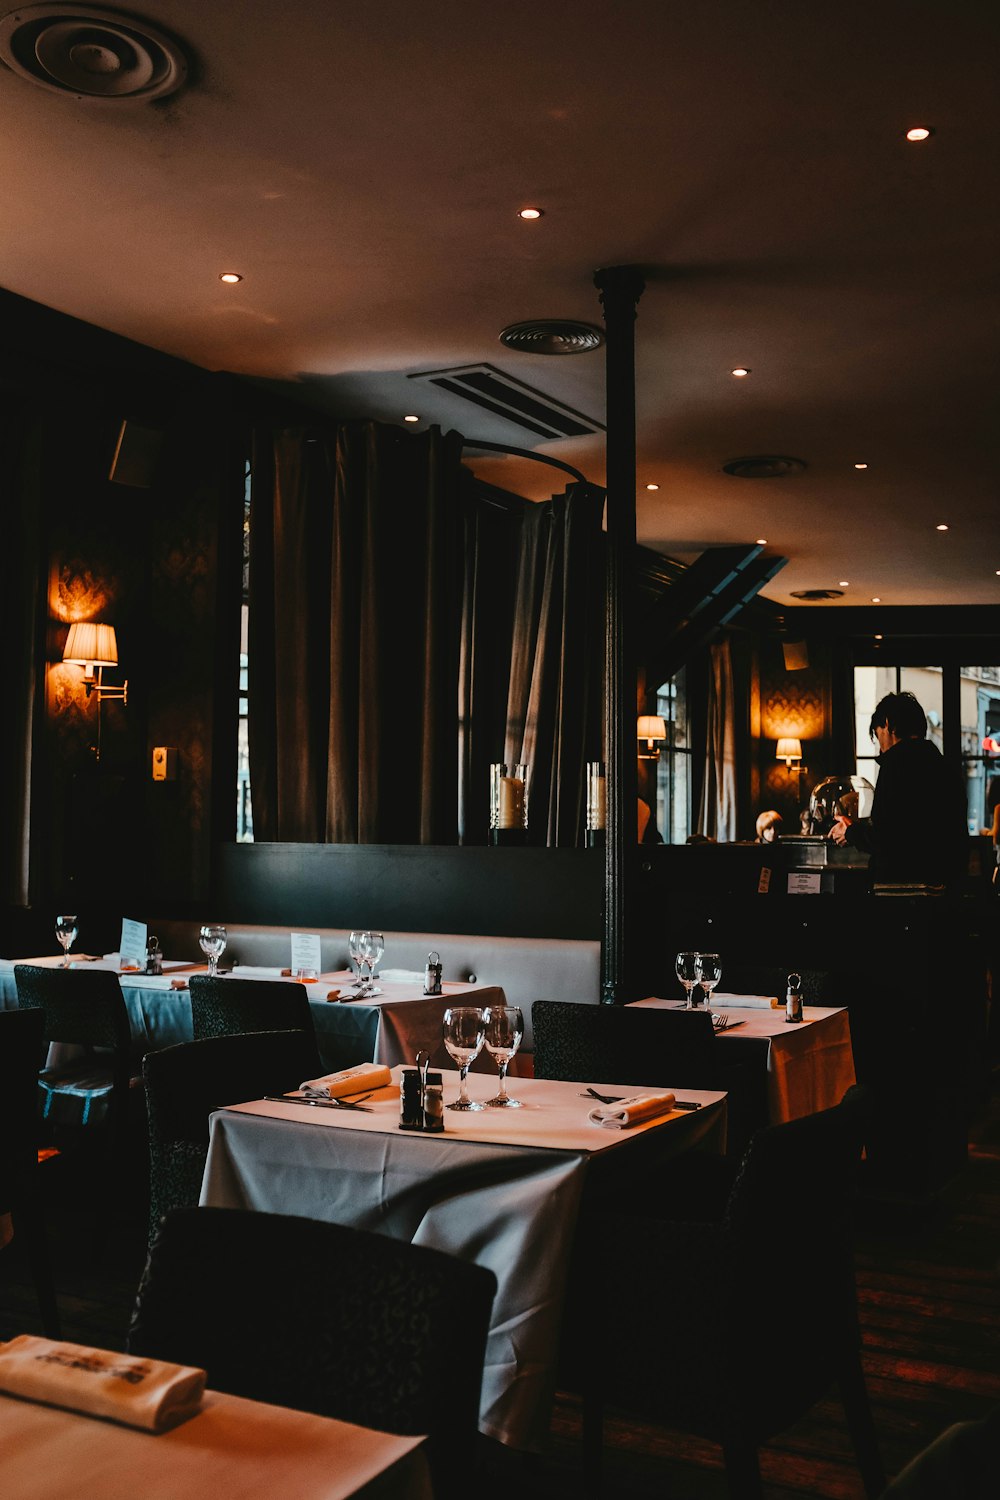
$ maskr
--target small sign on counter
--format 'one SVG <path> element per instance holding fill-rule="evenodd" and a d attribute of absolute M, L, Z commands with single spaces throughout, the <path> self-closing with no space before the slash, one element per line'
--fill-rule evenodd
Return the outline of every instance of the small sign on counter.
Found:
<path fill-rule="evenodd" d="M 787 877 L 787 894 L 820 894 L 822 886 L 822 873 L 819 869 L 815 871 L 797 871 L 789 873 Z"/>

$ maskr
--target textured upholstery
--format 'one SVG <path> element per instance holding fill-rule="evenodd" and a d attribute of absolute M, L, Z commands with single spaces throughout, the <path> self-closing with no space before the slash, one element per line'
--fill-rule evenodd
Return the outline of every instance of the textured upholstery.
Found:
<path fill-rule="evenodd" d="M 303 1080 L 314 1075 L 314 1041 L 301 1030 L 236 1034 L 185 1042 L 145 1055 L 142 1067 L 147 1106 L 150 1162 L 150 1237 L 151 1241 L 163 1215 L 171 1209 L 197 1205 L 208 1151 L 208 1118 L 213 1109 L 297 1088 Z"/>
<path fill-rule="evenodd" d="M 194 1039 L 199 1039 L 256 1031 L 297 1029 L 305 1032 L 313 1041 L 313 1072 L 320 1068 L 319 1054 L 306 986 L 296 982 L 265 979 L 242 979 L 235 981 L 222 976 L 192 975 L 189 984 Z"/>
<path fill-rule="evenodd" d="M 428 1455 L 438 1500 L 474 1492 L 473 1468 L 486 1337 L 497 1281 L 492 1271 L 433 1250 L 358 1229 L 303 1218 L 215 1208 L 180 1209 L 167 1216 L 153 1244 L 139 1290 L 127 1344 L 131 1353 L 204 1367 L 209 1387 L 401 1434 L 429 1434 Z"/>
<path fill-rule="evenodd" d="M 132 1041 L 128 1015 L 118 978 L 112 971 L 89 969 L 76 970 L 17 964 L 14 969 L 19 1009 L 39 1008 L 45 1015 L 44 1042 L 73 1044 L 83 1050 L 78 1057 L 38 1073 L 38 1082 L 45 1094 L 44 1114 L 49 1115 L 54 1099 L 61 1094 L 83 1099 L 82 1124 L 89 1124 L 93 1102 L 98 1099 L 106 1108 L 106 1120 L 118 1137 L 124 1126 L 132 1062 Z"/>
<path fill-rule="evenodd" d="M 591 1371 L 615 1371 L 606 1393 L 593 1386 L 584 1392 L 588 1449 L 593 1448 L 602 1395 L 615 1406 L 722 1444 L 733 1500 L 755 1500 L 760 1494 L 758 1446 L 797 1422 L 838 1382 L 867 1495 L 881 1495 L 884 1482 L 861 1364 L 853 1256 L 852 1209 L 870 1109 L 864 1091 L 855 1086 L 838 1107 L 758 1131 L 745 1154 L 721 1219 L 715 1223 L 683 1221 L 652 1213 L 626 1214 L 603 1233 L 595 1226 L 594 1255 L 610 1257 L 623 1243 L 629 1246 L 628 1276 L 605 1278 L 588 1308 L 592 1331 Z"/>
<path fill-rule="evenodd" d="M 38 1148 L 37 1076 L 44 1047 L 44 1015 L 39 1009 L 0 1011 L 0 1213 L 11 1212 L 15 1235 L 25 1242 L 44 1332 L 48 1337 L 60 1337 L 59 1317 L 38 1188 L 38 1172 L 43 1163 Z"/>

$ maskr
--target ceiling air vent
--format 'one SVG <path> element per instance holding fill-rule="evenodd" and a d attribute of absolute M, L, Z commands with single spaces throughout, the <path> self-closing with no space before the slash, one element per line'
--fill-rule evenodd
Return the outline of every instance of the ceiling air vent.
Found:
<path fill-rule="evenodd" d="M 818 588 L 791 592 L 791 597 L 807 601 L 817 601 L 833 599 L 843 596 L 843 590 L 827 588 Z"/>
<path fill-rule="evenodd" d="M 767 455 L 738 458 L 722 465 L 724 472 L 737 477 L 750 478 L 774 478 L 787 477 L 801 473 L 807 467 L 803 460 L 790 457 Z"/>
<path fill-rule="evenodd" d="M 188 75 L 188 61 L 176 42 L 141 19 L 121 13 L 63 4 L 41 4 L 23 7 L 0 18 L 0 60 L 23 77 L 54 92 L 82 99 L 150 100 L 173 93 L 182 87 Z"/>
<path fill-rule="evenodd" d="M 522 352 L 544 355 L 566 355 L 593 351 L 604 343 L 603 331 L 595 325 L 570 320 L 536 319 L 509 325 L 500 332 L 499 339 L 506 347 Z"/>
<path fill-rule="evenodd" d="M 514 379 L 488 363 L 413 374 L 409 378 L 431 384 L 457 395 L 545 439 L 576 437 L 605 431 L 603 424 L 557 401 L 535 388 Z"/>

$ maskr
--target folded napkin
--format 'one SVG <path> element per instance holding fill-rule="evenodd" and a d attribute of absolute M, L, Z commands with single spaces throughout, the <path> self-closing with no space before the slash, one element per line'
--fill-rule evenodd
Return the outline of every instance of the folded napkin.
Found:
<path fill-rule="evenodd" d="M 384 982 L 407 982 L 423 984 L 425 977 L 424 971 L 417 971 L 398 968 L 394 969 L 381 969 L 376 976 Z"/>
<path fill-rule="evenodd" d="M 668 1113 L 675 1108 L 675 1093 L 664 1091 L 625 1097 L 608 1104 L 599 1104 L 589 1111 L 589 1120 L 608 1129 L 623 1129 Z"/>
<path fill-rule="evenodd" d="M 159 1433 L 194 1415 L 200 1407 L 207 1379 L 204 1370 L 23 1334 L 0 1346 L 0 1390 L 12 1395 L 111 1420 Z"/>
<path fill-rule="evenodd" d="M 236 964 L 233 968 L 233 974 L 245 978 L 280 979 L 288 976 L 288 970 L 277 967 L 260 966 Z"/>
<path fill-rule="evenodd" d="M 383 1087 L 391 1083 L 391 1072 L 387 1066 L 368 1062 L 328 1074 L 316 1079 L 300 1083 L 299 1091 L 308 1097 L 336 1098 Z"/>
<path fill-rule="evenodd" d="M 712 1004 L 714 1008 L 763 1008 L 780 1009 L 784 1007 L 784 1001 L 775 996 L 752 995 L 721 993 L 716 990 L 712 997 Z"/>

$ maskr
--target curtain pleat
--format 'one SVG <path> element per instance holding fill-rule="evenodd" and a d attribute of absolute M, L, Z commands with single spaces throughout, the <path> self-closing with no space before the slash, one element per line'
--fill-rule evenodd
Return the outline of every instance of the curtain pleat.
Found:
<path fill-rule="evenodd" d="M 729 640 L 712 645 L 709 655 L 709 686 L 706 721 L 706 750 L 699 811 L 698 828 L 701 833 L 720 842 L 734 841 L 737 836 L 737 783 L 734 684 Z"/>

